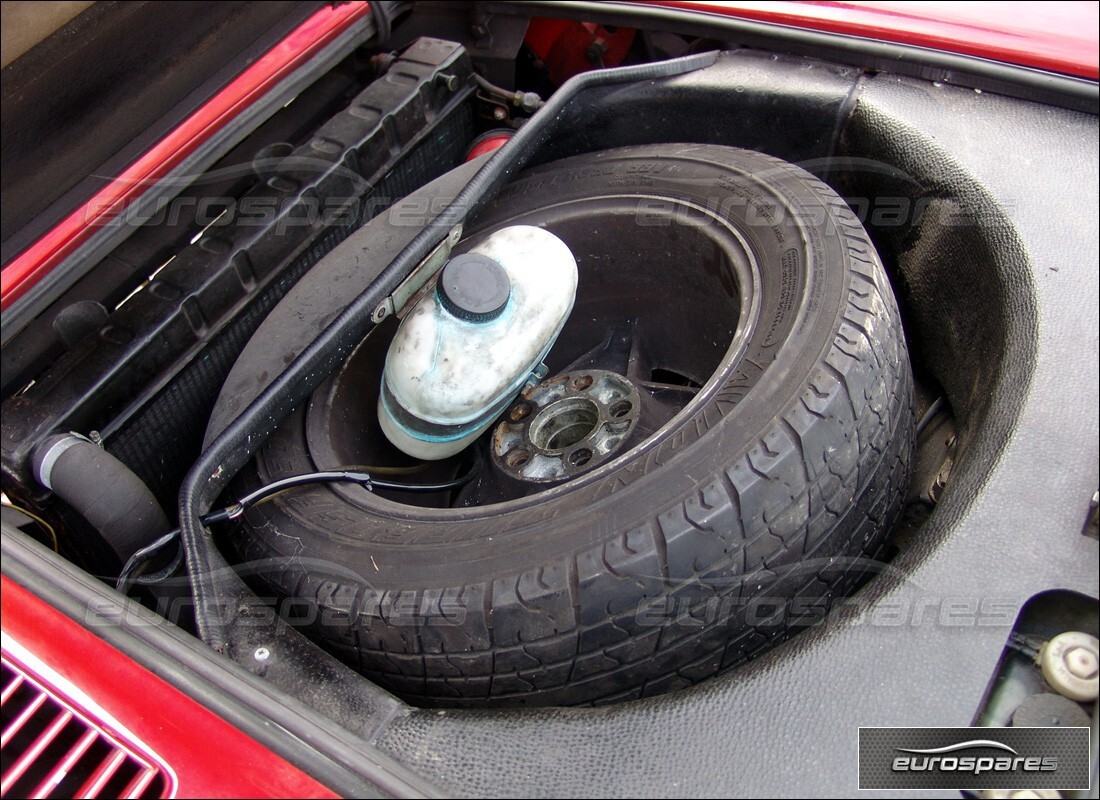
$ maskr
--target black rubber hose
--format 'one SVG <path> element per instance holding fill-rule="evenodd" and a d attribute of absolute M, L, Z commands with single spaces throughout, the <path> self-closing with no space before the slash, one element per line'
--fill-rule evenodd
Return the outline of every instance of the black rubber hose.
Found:
<path fill-rule="evenodd" d="M 671 77 L 712 65 L 718 56 L 716 51 L 656 63 L 592 71 L 575 76 L 565 83 L 525 125 L 487 161 L 449 205 L 408 244 L 367 289 L 355 298 L 210 444 L 187 475 L 180 489 L 179 504 L 181 539 L 192 585 L 197 626 L 201 637 L 217 651 L 225 650 L 227 640 L 213 577 L 218 564 L 211 560 L 213 545 L 201 519 L 234 476 L 258 450 L 280 424 L 343 361 L 372 328 L 371 313 L 450 231 L 490 200 L 500 188 L 520 170 L 553 133 L 566 105 L 587 89 L 607 85 Z"/>
<path fill-rule="evenodd" d="M 148 544 L 170 527 L 164 512 L 147 486 L 126 465 L 85 437 L 71 433 L 50 436 L 36 448 L 31 457 L 31 465 L 36 479 L 81 514 L 101 535 L 124 563 L 135 550 Z"/>

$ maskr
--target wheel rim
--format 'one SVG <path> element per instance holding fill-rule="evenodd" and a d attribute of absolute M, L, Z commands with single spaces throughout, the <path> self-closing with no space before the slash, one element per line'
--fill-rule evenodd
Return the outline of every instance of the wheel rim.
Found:
<path fill-rule="evenodd" d="M 536 500 L 549 487 L 590 481 L 664 438 L 688 408 L 705 399 L 718 386 L 718 377 L 737 365 L 754 330 L 759 308 L 759 274 L 750 247 L 729 221 L 704 208 L 678 199 L 612 195 L 562 202 L 496 222 L 463 241 L 455 252 L 469 249 L 494 230 L 512 224 L 536 224 L 563 238 L 578 260 L 580 279 L 574 310 L 546 361 L 551 378 L 567 372 L 603 370 L 624 376 L 637 391 L 641 408 L 634 426 L 609 459 L 600 459 L 560 481 L 522 481 L 491 465 L 490 447 L 496 424 L 475 444 L 484 465 L 478 479 L 457 492 L 437 495 L 373 494 L 353 485 L 333 488 L 349 502 L 369 510 L 388 503 L 432 509 L 495 507 Z M 397 329 L 395 319 L 379 326 L 312 397 L 306 413 L 306 439 L 312 460 L 320 469 L 351 464 L 370 466 L 383 473 L 407 474 L 409 482 L 447 479 L 467 470 L 472 453 L 422 465 L 395 449 L 382 434 L 375 413 L 379 381 L 387 349 Z"/>

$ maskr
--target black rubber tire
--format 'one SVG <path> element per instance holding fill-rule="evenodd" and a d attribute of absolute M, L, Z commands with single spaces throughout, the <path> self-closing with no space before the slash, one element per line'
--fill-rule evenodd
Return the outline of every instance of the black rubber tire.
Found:
<path fill-rule="evenodd" d="M 905 492 L 912 439 L 912 378 L 897 307 L 879 258 L 859 222 L 833 190 L 803 170 L 759 153 L 718 146 L 658 145 L 599 152 L 537 167 L 509 186 L 480 222 L 494 226 L 552 202 L 612 192 L 705 205 L 716 198 L 742 198 L 720 206 L 759 263 L 760 315 L 741 358 L 727 359 L 689 408 L 646 444 L 566 485 L 519 501 L 484 508 L 423 510 L 372 497 L 354 504 L 332 487 L 309 488 L 250 510 L 239 544 L 243 560 L 278 565 L 262 571 L 279 596 L 294 598 L 323 645 L 384 687 L 417 704 L 473 706 L 609 702 L 684 687 L 756 654 L 821 616 L 832 598 L 850 591 L 876 564 Z M 301 413 L 281 427 L 243 479 L 248 486 L 312 468 Z"/>

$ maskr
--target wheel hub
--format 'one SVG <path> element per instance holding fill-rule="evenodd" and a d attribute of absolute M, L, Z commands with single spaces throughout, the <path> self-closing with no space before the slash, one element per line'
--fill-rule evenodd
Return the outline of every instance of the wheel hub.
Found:
<path fill-rule="evenodd" d="M 570 479 L 609 459 L 625 442 L 639 418 L 641 407 L 638 391 L 625 377 L 605 370 L 582 370 L 557 376 L 528 389 L 510 409 L 494 431 L 492 442 L 492 456 L 496 466 L 511 477 L 524 481 L 540 483 Z"/>

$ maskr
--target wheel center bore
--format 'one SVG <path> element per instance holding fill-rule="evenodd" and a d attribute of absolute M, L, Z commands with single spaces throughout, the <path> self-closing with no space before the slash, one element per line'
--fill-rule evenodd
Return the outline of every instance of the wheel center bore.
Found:
<path fill-rule="evenodd" d="M 537 447 L 545 451 L 561 451 L 576 444 L 596 431 L 600 422 L 600 409 L 596 403 L 585 397 L 566 397 L 552 403 L 541 411 L 532 422 L 529 431 L 530 440 Z"/>
<path fill-rule="evenodd" d="M 493 433 L 492 454 L 497 467 L 514 478 L 532 482 L 545 482 L 569 479 L 607 460 L 627 439 L 638 419 L 641 408 L 638 392 L 626 377 L 598 369 L 559 375 L 528 389 L 510 409 Z"/>

